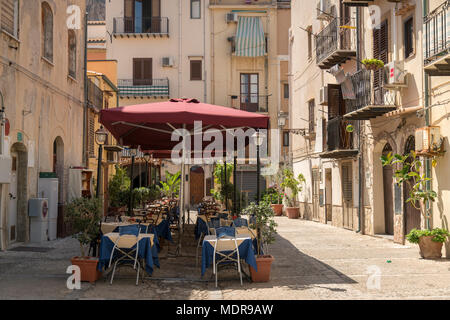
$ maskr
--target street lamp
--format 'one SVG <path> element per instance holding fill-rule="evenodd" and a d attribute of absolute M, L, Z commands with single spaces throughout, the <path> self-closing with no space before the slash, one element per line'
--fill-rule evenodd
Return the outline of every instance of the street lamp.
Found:
<path fill-rule="evenodd" d="M 100 126 L 100 127 L 95 133 L 95 138 L 96 142 L 99 146 L 98 153 L 98 161 L 97 174 L 97 178 L 96 197 L 98 198 L 100 193 L 101 173 L 102 161 L 102 157 L 103 145 L 106 143 L 108 135 L 107 131 L 102 127 L 104 126 Z"/>
<path fill-rule="evenodd" d="M 252 136 L 257 148 L 257 203 L 259 206 L 260 198 L 260 146 L 263 144 L 264 140 L 264 136 L 258 131 Z"/>
<path fill-rule="evenodd" d="M 128 213 L 131 217 L 133 209 L 133 207 L 132 209 L 133 197 L 133 170 L 134 166 L 135 158 L 137 154 L 137 149 L 133 148 L 132 148 L 128 150 L 131 157 L 131 161 L 130 178 L 131 182 L 130 185 L 129 202 L 128 209 Z"/>

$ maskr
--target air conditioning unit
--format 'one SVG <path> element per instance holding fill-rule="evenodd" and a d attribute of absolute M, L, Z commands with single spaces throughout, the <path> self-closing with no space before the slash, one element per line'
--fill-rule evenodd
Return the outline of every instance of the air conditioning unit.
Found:
<path fill-rule="evenodd" d="M 331 16 L 331 1 L 329 0 L 320 0 L 317 5 L 317 19 L 320 20 L 330 20 Z"/>
<path fill-rule="evenodd" d="M 415 130 L 415 150 L 418 155 L 429 156 L 439 154 L 443 152 L 443 139 L 440 133 L 440 127 L 434 126 L 425 127 Z"/>
<path fill-rule="evenodd" d="M 238 21 L 238 17 L 237 13 L 227 13 L 226 16 L 226 21 L 227 23 L 236 22 Z"/>
<path fill-rule="evenodd" d="M 407 73 L 404 69 L 404 62 L 390 62 L 384 66 L 384 87 L 388 89 L 394 89 L 403 87 L 407 87 Z"/>
<path fill-rule="evenodd" d="M 322 105 L 328 105 L 328 86 L 324 86 L 320 88 L 320 93 L 319 104 Z"/>
<path fill-rule="evenodd" d="M 174 61 L 173 57 L 163 57 L 162 59 L 162 63 L 163 67 L 172 67 L 174 65 Z"/>

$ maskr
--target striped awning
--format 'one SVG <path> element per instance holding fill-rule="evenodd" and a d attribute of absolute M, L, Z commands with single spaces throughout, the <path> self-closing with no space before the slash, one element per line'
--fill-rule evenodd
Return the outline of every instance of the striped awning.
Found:
<path fill-rule="evenodd" d="M 236 36 L 235 41 L 235 55 L 243 57 L 255 57 L 264 56 L 266 53 L 265 40 L 265 36 L 262 21 L 260 17 L 239 17 Z"/>

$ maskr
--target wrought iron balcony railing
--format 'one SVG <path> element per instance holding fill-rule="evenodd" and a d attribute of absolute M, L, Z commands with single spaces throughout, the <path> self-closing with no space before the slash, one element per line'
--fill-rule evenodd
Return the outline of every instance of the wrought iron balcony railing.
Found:
<path fill-rule="evenodd" d="M 424 63 L 425 67 L 446 56 L 450 53 L 450 0 L 446 0 L 445 2 L 424 18 L 423 32 L 424 50 Z M 450 58 L 448 62 L 447 60 L 442 68 L 448 70 L 448 66 L 450 63 Z M 440 69 L 438 65 L 436 69 Z"/>
<path fill-rule="evenodd" d="M 169 21 L 167 17 L 140 17 L 142 18 L 134 17 L 119 17 L 113 19 L 113 34 L 138 34 L 169 35 Z"/>
<path fill-rule="evenodd" d="M 346 114 L 343 118 L 350 119 L 354 119 L 365 120 L 373 118 L 396 109 L 396 92 L 394 91 L 384 89 L 384 82 L 383 69 L 376 71 L 372 71 L 363 69 L 358 71 L 350 77 L 350 79 L 342 84 L 345 93 L 344 96 L 346 108 Z"/>
<path fill-rule="evenodd" d="M 164 97 L 168 97 L 170 92 L 169 83 L 169 79 L 119 79 L 118 84 L 119 92 L 120 96 L 143 96 Z"/>
<path fill-rule="evenodd" d="M 89 78 L 87 82 L 88 90 L 88 101 L 89 105 L 97 109 L 97 110 L 101 110 L 103 107 L 103 93 L 101 89 L 90 79 Z"/>
<path fill-rule="evenodd" d="M 232 107 L 242 110 L 250 112 L 268 112 L 268 96 L 263 95 L 251 94 L 246 94 L 238 96 L 231 96 L 231 103 Z"/>
<path fill-rule="evenodd" d="M 350 123 L 350 121 L 343 120 L 342 116 L 339 116 L 328 121 L 327 126 L 327 151 L 344 150 L 349 149 L 353 149 L 353 135 L 351 132 L 347 132 L 346 128 Z"/>
<path fill-rule="evenodd" d="M 315 37 L 316 49 L 316 61 L 319 67 L 323 69 L 328 69 L 336 64 L 344 62 L 351 57 L 356 56 L 356 30 L 354 24 L 351 19 L 335 18 Z"/>

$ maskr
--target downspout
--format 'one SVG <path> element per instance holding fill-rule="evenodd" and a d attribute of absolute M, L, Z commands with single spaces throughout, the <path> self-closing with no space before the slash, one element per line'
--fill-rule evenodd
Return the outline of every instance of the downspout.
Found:
<path fill-rule="evenodd" d="M 182 73 L 182 0 L 179 0 L 179 53 L 178 72 L 178 98 L 182 98 L 181 93 Z"/>
<path fill-rule="evenodd" d="M 431 109 L 429 107 L 430 103 L 429 102 L 429 82 L 430 78 L 428 74 L 424 71 L 424 100 L 425 116 L 426 126 L 430 126 L 430 113 Z M 426 158 L 425 163 L 425 172 L 427 178 L 431 178 L 431 171 L 430 160 Z M 423 18 L 427 17 L 428 12 L 429 0 L 423 0 Z M 426 188 L 428 191 L 431 190 L 431 181 L 426 181 Z M 426 219 L 425 224 L 426 222 L 426 228 L 430 230 L 430 219 Z M 432 205 L 431 208 L 428 202 L 427 205 L 426 210 L 430 210 L 432 215 Z M 427 36 L 422 34 L 423 37 Z"/>
<path fill-rule="evenodd" d="M 203 79 L 204 83 L 204 103 L 208 103 L 210 101 L 207 101 L 207 77 L 206 48 L 206 9 L 207 3 L 208 2 L 204 1 L 203 16 L 203 30 L 204 28 L 203 35 L 203 48 L 204 54 L 203 52 L 204 62 L 203 60 L 204 75 Z"/>
<path fill-rule="evenodd" d="M 358 194 L 359 194 L 358 205 L 358 228 L 357 233 L 362 233 L 362 211 L 363 200 L 362 198 L 364 194 L 363 191 L 363 153 L 361 139 L 362 141 L 362 132 L 361 127 L 362 129 L 361 122 L 364 120 L 360 120 L 357 127 L 358 131 L 358 142 L 360 153 L 358 159 L 358 169 L 359 173 L 358 184 L 359 189 Z M 360 64 L 361 59 L 360 54 L 361 26 L 360 11 L 358 6 L 356 9 L 356 27 L 357 25 L 356 33 L 357 31 L 356 39 L 357 37 L 356 49 L 357 71 L 359 71 L 361 67 Z"/>
<path fill-rule="evenodd" d="M 85 32 L 84 59 L 84 94 L 85 102 L 83 110 L 83 128 L 82 157 L 83 157 L 82 161 L 85 167 L 89 166 L 88 165 L 86 147 L 87 143 L 86 142 L 87 134 L 86 136 L 87 126 L 87 121 L 86 116 L 87 118 L 88 96 L 88 88 L 87 65 L 87 38 L 88 34 L 87 30 L 88 12 L 86 9 L 85 18 Z"/>

